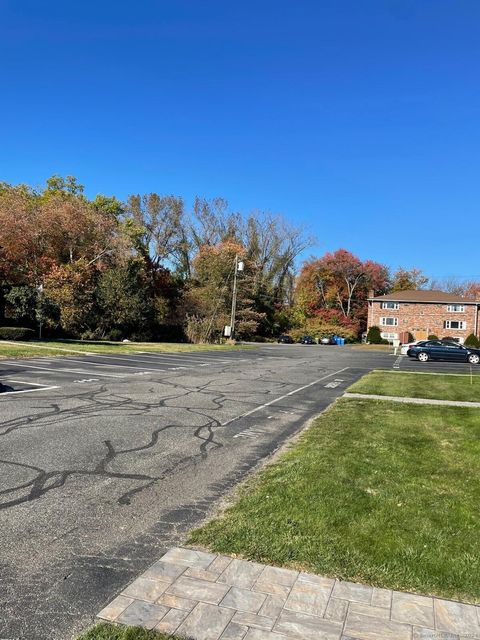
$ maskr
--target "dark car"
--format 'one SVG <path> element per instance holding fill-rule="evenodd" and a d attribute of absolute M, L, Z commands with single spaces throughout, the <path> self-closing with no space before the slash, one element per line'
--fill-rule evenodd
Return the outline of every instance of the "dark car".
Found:
<path fill-rule="evenodd" d="M 300 342 L 302 344 L 306 344 L 311 345 L 316 344 L 316 343 L 315 339 L 311 336 L 307 335 L 301 337 Z"/>
<path fill-rule="evenodd" d="M 293 344 L 294 342 L 294 340 L 288 335 L 282 335 L 278 338 L 277 342 L 279 343 L 286 344 Z"/>
<path fill-rule="evenodd" d="M 407 352 L 407 356 L 416 358 L 422 362 L 426 362 L 430 360 L 445 360 L 459 362 L 468 362 L 472 364 L 479 364 L 480 360 L 480 349 L 476 348 L 469 348 L 457 343 L 438 340 L 425 341 L 420 342 L 410 348 Z"/>

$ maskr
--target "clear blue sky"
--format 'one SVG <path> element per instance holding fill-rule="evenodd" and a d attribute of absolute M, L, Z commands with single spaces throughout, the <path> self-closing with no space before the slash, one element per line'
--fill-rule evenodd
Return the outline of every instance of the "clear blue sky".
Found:
<path fill-rule="evenodd" d="M 479 276 L 480 128 L 480 3 L 476 0 L 264 0 L 78 1 L 0 0 L 0 180 L 40 185 L 51 173 L 74 174 L 86 186 L 88 194 L 174 193 L 190 201 L 196 195 L 227 197 L 233 209 L 265 209 L 281 213 L 296 223 L 306 225 L 318 238 L 315 254 L 341 247 L 392 266 L 419 266 L 433 276 Z"/>

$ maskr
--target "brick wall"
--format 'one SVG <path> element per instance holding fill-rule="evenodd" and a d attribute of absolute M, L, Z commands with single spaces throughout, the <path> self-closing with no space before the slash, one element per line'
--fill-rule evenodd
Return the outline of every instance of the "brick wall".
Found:
<path fill-rule="evenodd" d="M 416 339 L 424 339 L 430 334 L 435 334 L 440 338 L 448 336 L 465 339 L 470 333 L 474 333 L 479 311 L 478 307 L 474 305 L 464 305 L 464 312 L 455 312 L 447 311 L 448 304 L 400 302 L 398 310 L 390 309 L 382 309 L 382 302 L 370 301 L 368 309 L 368 327 L 378 326 L 382 332 L 394 333 L 411 332 Z M 466 322 L 466 328 L 462 330 L 443 327 L 446 320 L 461 321 Z M 398 326 L 381 325 L 380 321 L 381 317 L 398 317 Z M 477 335 L 479 335 L 480 318 L 477 322 Z"/>

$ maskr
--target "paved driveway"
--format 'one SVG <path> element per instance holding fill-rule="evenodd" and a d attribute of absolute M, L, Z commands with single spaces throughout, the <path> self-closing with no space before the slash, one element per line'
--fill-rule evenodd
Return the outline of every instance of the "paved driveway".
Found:
<path fill-rule="evenodd" d="M 74 637 L 113 596 L 171 546 L 179 543 L 187 530 L 204 518 L 216 501 L 273 451 L 364 373 L 373 368 L 392 368 L 396 358 L 380 352 L 362 352 L 346 348 L 291 345 L 271 345 L 248 351 L 177 354 L 101 355 L 0 362 L 0 378 L 7 389 L 0 399 L 0 637 L 56 640 Z"/>

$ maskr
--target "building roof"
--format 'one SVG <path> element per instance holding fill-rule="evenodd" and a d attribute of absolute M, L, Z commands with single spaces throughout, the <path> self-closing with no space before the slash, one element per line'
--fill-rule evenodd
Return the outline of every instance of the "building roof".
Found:
<path fill-rule="evenodd" d="M 479 304 L 480 301 L 470 297 L 464 297 L 450 293 L 436 290 L 407 290 L 403 291 L 399 291 L 376 297 L 368 297 L 369 300 L 382 302 L 385 301 L 405 302 L 428 303 L 442 303 Z"/>

